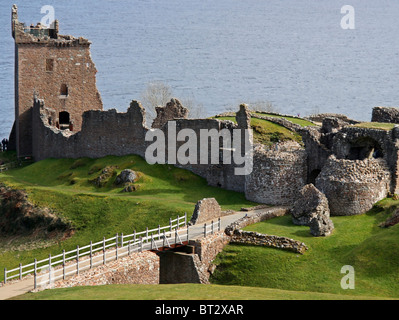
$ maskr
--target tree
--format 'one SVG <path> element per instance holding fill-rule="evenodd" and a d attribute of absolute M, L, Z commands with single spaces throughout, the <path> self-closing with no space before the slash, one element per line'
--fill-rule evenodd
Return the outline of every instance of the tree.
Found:
<path fill-rule="evenodd" d="M 141 95 L 141 101 L 143 106 L 146 110 L 147 123 L 152 123 L 153 119 L 157 116 L 156 111 L 156 107 L 162 106 L 163 107 L 173 98 L 173 94 L 171 86 L 161 81 L 155 81 L 149 83 Z M 202 104 L 196 102 L 194 98 L 190 97 L 184 97 L 179 99 L 184 107 L 186 107 L 189 111 L 189 118 L 206 118 L 206 111 Z"/>
<path fill-rule="evenodd" d="M 155 108 L 159 106 L 165 106 L 167 102 L 169 102 L 172 97 L 172 91 L 170 86 L 161 81 L 156 81 L 154 82 L 150 82 L 142 93 L 141 97 L 141 101 L 143 106 L 146 110 L 147 119 L 147 123 L 151 123 L 149 122 L 156 117 L 156 113 Z"/>

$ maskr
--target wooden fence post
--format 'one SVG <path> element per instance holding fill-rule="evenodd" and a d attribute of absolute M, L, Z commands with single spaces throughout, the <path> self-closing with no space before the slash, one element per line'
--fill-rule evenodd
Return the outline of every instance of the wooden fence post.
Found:
<path fill-rule="evenodd" d="M 93 258 L 92 253 L 92 241 L 90 241 L 90 270 L 93 266 L 93 261 L 92 256 Z"/>
<path fill-rule="evenodd" d="M 115 248 L 115 252 L 116 260 L 118 260 L 118 232 L 115 237 L 116 246 Z"/>
<path fill-rule="evenodd" d="M 104 266 L 106 264 L 106 260 L 105 245 L 105 237 L 103 237 L 103 262 Z"/>
<path fill-rule="evenodd" d="M 37 289 L 37 260 L 35 257 L 34 262 L 34 289 Z"/>
<path fill-rule="evenodd" d="M 49 284 L 51 284 L 51 254 L 49 254 L 49 260 L 48 258 L 49 262 Z"/>
<path fill-rule="evenodd" d="M 65 255 L 65 249 L 63 249 L 63 280 L 67 279 L 66 278 L 66 270 Z"/>
<path fill-rule="evenodd" d="M 77 251 L 76 263 L 77 275 L 79 275 L 79 245 L 77 245 L 76 253 Z"/>
<path fill-rule="evenodd" d="M 187 212 L 185 212 L 184 226 L 187 226 Z"/>

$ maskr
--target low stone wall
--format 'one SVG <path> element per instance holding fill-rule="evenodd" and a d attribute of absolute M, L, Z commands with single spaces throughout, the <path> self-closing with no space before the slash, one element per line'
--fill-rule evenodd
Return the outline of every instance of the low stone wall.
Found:
<path fill-rule="evenodd" d="M 279 236 L 262 234 L 255 232 L 245 231 L 239 230 L 235 230 L 232 235 L 230 243 L 235 243 L 255 245 L 281 249 L 291 251 L 297 253 L 303 254 L 308 248 L 305 244 L 299 241 L 284 237 Z"/>
<path fill-rule="evenodd" d="M 97 267 L 84 271 L 79 274 L 65 280 L 58 281 L 54 284 L 54 288 L 72 287 L 79 286 L 91 286 L 111 284 L 159 284 L 159 266 L 160 268 L 159 257 L 154 253 L 149 251 L 145 251 L 140 253 L 133 253 L 130 255 Z"/>
<path fill-rule="evenodd" d="M 359 123 L 359 121 L 351 119 L 349 119 L 346 115 L 333 113 L 325 113 L 321 114 L 317 114 L 308 116 L 306 119 L 314 122 L 318 122 L 322 123 L 325 118 L 331 117 L 336 118 L 348 123 L 353 124 Z"/>
<path fill-rule="evenodd" d="M 268 208 L 256 214 L 249 216 L 247 215 L 240 219 L 232 223 L 226 227 L 225 232 L 227 235 L 231 236 L 235 230 L 241 229 L 249 225 L 257 223 L 263 221 L 271 219 L 275 217 L 283 216 L 289 213 L 289 208 L 287 207 L 279 207 L 275 208 Z"/>

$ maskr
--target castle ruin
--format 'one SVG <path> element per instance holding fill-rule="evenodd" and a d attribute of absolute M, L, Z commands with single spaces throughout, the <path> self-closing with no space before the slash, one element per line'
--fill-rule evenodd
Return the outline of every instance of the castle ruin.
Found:
<path fill-rule="evenodd" d="M 48 28 L 40 24 L 27 26 L 18 20 L 18 13 L 17 6 L 13 4 L 11 20 L 12 35 L 15 40 L 15 121 L 13 135 L 10 140 L 14 142 L 19 157 L 33 155 L 32 142 L 32 101 L 34 95 L 45 100 L 47 104 L 51 106 L 54 112 L 49 116 L 49 124 L 62 130 L 80 131 L 82 126 L 82 113 L 87 110 L 103 110 L 101 97 L 96 87 L 96 76 L 97 71 L 90 54 L 90 42 L 82 37 L 78 38 L 68 35 L 59 35 L 59 24 L 57 20 Z"/>
<path fill-rule="evenodd" d="M 341 115 L 319 115 L 312 120 L 322 122 L 318 125 L 303 127 L 280 117 L 264 116 L 250 112 L 246 106 L 242 104 L 236 115 L 236 122 L 214 119 L 187 119 L 187 112 L 177 99 L 172 100 L 165 108 L 158 108 L 152 129 L 146 126 L 144 109 L 138 101 L 132 101 L 127 111 L 123 113 L 112 110 L 103 111 L 101 98 L 96 87 L 96 69 L 90 55 L 90 42 L 86 39 L 59 35 L 57 20 L 52 28 L 45 28 L 39 25 L 28 27 L 18 21 L 17 6 L 12 7 L 12 31 L 15 42 L 15 126 L 13 133 L 18 156 L 31 155 L 37 161 L 49 158 L 72 158 L 87 157 L 96 158 L 112 155 L 120 156 L 134 154 L 144 157 L 149 144 L 145 138 L 147 132 L 156 128 L 163 130 L 166 136 L 172 119 L 178 130 L 191 129 L 198 134 L 202 130 L 249 130 L 251 117 L 256 117 L 276 123 L 302 136 L 303 145 L 294 142 L 278 143 L 271 147 L 258 144 L 253 147 L 253 171 L 245 176 L 235 175 L 233 170 L 237 167 L 234 163 L 202 164 L 198 161 L 194 164 L 177 165 L 193 172 L 206 179 L 210 185 L 245 193 L 247 199 L 261 203 L 277 205 L 292 205 L 298 198 L 303 187 L 311 183 L 328 198 L 331 215 L 351 215 L 364 213 L 390 193 L 399 193 L 399 129 L 384 130 L 356 127 L 356 122 Z M 380 108 L 373 113 L 373 118 L 391 122 L 397 121 L 395 112 Z"/>

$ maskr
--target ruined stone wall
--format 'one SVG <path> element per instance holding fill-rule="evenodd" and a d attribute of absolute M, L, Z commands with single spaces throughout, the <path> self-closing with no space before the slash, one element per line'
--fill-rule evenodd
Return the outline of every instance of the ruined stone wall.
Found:
<path fill-rule="evenodd" d="M 134 154 L 144 156 L 147 145 L 145 141 L 145 134 L 148 129 L 144 126 L 145 112 L 139 103 L 133 101 L 126 113 L 120 113 L 115 110 L 99 111 L 88 111 L 83 114 L 82 130 L 76 133 L 71 132 L 68 130 L 60 130 L 48 124 L 48 115 L 52 110 L 45 108 L 43 100 L 35 100 L 33 111 L 33 156 L 36 161 L 42 160 L 48 158 L 73 158 L 86 157 L 97 158 L 109 155 L 115 155 L 119 156 L 123 155 Z"/>
<path fill-rule="evenodd" d="M 331 215 L 340 216 L 344 216 L 361 214 L 371 209 L 374 204 L 385 197 L 390 189 L 391 175 L 389 168 L 383 158 L 376 159 L 354 160 L 337 159 L 333 156 L 331 156 L 322 170 L 316 181 L 316 187 L 327 197 Z"/>
<path fill-rule="evenodd" d="M 336 118 L 348 123 L 353 124 L 359 123 L 359 121 L 351 119 L 349 119 L 346 115 L 333 113 L 324 113 L 322 114 L 317 114 L 309 116 L 305 119 L 311 120 L 310 121 L 322 123 L 325 118 Z"/>
<path fill-rule="evenodd" d="M 222 213 L 220 205 L 218 203 L 215 198 L 205 198 L 203 199 L 198 201 L 196 205 L 192 216 L 190 220 L 190 224 L 205 223 L 203 222 L 209 221 L 213 219 L 217 219 L 222 216 Z"/>
<path fill-rule="evenodd" d="M 159 106 L 155 107 L 157 115 L 153 122 L 151 126 L 153 128 L 162 128 L 168 121 L 176 119 L 188 119 L 188 109 L 184 107 L 178 99 L 172 98 L 170 102 L 167 103 L 165 107 Z"/>
<path fill-rule="evenodd" d="M 333 154 L 339 159 L 349 159 L 356 160 L 356 157 L 352 151 L 366 145 L 367 141 L 373 148 L 380 150 L 379 156 L 385 160 L 391 173 L 391 180 L 390 191 L 393 193 L 399 193 L 399 170 L 398 166 L 399 154 L 399 128 L 395 128 L 392 130 L 381 130 L 368 128 L 348 127 L 344 127 L 333 137 L 332 150 Z M 373 157 L 373 153 L 370 153 L 369 157 Z"/>
<path fill-rule="evenodd" d="M 212 140 L 208 139 L 208 157 L 204 164 L 201 164 L 201 155 L 204 151 L 205 146 L 200 143 L 200 138 L 203 133 L 202 130 L 210 130 L 214 129 L 218 132 L 225 129 L 228 131 L 231 138 L 233 135 L 233 129 L 239 129 L 232 121 L 223 121 L 212 119 L 179 119 L 175 121 L 177 133 L 181 130 L 188 129 L 193 130 L 197 138 L 197 157 L 196 164 L 189 163 L 185 164 L 177 163 L 176 166 L 185 169 L 187 169 L 206 179 L 209 185 L 214 186 L 221 187 L 226 189 L 240 192 L 244 192 L 245 184 L 245 175 L 236 175 L 234 170 L 237 166 L 234 164 L 232 152 L 230 150 L 231 159 L 232 159 L 230 164 L 223 163 L 223 157 L 221 152 L 219 152 L 219 156 L 215 164 L 212 160 L 211 155 Z M 168 137 L 170 122 L 169 122 L 161 129 L 165 132 L 167 149 L 168 151 Z M 186 141 L 178 141 L 176 145 L 176 151 L 189 140 L 187 138 Z M 219 141 L 219 146 L 223 146 L 221 138 Z M 245 135 L 242 131 L 242 137 Z"/>
<path fill-rule="evenodd" d="M 83 115 L 81 131 L 77 132 L 55 128 L 52 119 L 57 112 L 39 99 L 35 99 L 32 111 L 32 142 L 33 148 L 32 153 L 36 161 L 48 158 L 75 158 L 84 157 L 97 158 L 112 155 L 120 156 L 134 154 L 144 157 L 147 147 L 154 141 L 145 141 L 146 134 L 149 129 L 145 126 L 145 111 L 138 101 L 133 101 L 126 113 L 120 113 L 113 109 L 105 111 L 94 110 L 86 111 Z M 197 164 L 175 164 L 177 166 L 191 171 L 206 179 L 210 185 L 237 191 L 244 192 L 245 176 L 235 174 L 234 170 L 236 166 L 232 164 L 224 164 L 220 156 L 218 164 L 211 164 L 211 140 L 208 144 L 208 164 L 200 164 L 200 155 L 203 150 L 199 140 L 197 146 Z M 199 138 L 201 134 L 201 129 L 215 129 L 219 131 L 226 128 L 231 133 L 236 126 L 230 121 L 220 121 L 212 119 L 180 119 L 175 121 L 177 133 L 183 129 L 192 129 Z M 169 122 L 163 128 L 165 135 L 165 160 L 168 164 L 168 136 Z M 176 143 L 176 152 L 186 142 L 182 141 Z"/>
<path fill-rule="evenodd" d="M 396 123 L 399 124 L 399 110 L 398 108 L 390 107 L 374 107 L 372 111 L 372 117 L 371 121 L 374 122 L 392 123 Z"/>
<path fill-rule="evenodd" d="M 253 165 L 253 169 L 252 173 L 246 176 L 245 185 L 245 194 L 247 199 L 256 202 L 277 205 L 291 205 L 297 197 L 301 188 L 306 184 L 307 176 L 307 158 L 306 151 L 298 147 L 296 150 L 291 150 L 287 151 L 282 148 L 276 150 L 274 149 L 266 150 L 261 147 L 254 148 Z"/>
<path fill-rule="evenodd" d="M 256 232 L 236 230 L 232 234 L 230 243 L 237 243 L 241 244 L 262 246 L 290 251 L 297 253 L 303 254 L 308 248 L 304 243 L 299 241 L 284 237 L 272 235 L 261 234 Z"/>

